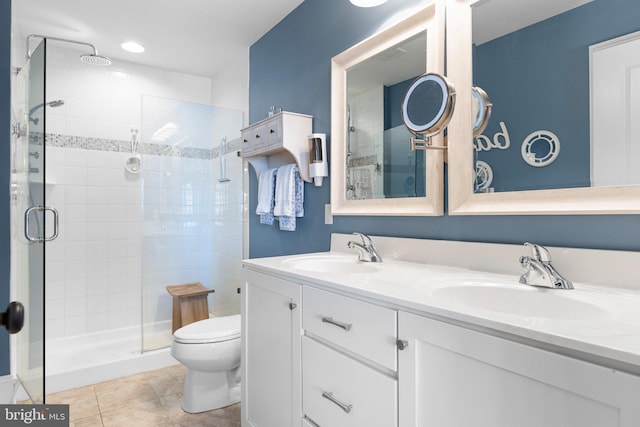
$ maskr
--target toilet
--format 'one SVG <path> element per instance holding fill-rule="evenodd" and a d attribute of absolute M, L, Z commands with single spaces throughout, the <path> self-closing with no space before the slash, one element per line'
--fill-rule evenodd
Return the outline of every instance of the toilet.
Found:
<path fill-rule="evenodd" d="M 221 408 L 236 403 L 240 401 L 240 389 L 241 319 L 239 314 L 225 317 L 215 317 L 195 322 L 178 329 L 174 332 L 171 353 L 173 357 L 186 367 L 182 408 L 188 413 L 197 413 Z"/>

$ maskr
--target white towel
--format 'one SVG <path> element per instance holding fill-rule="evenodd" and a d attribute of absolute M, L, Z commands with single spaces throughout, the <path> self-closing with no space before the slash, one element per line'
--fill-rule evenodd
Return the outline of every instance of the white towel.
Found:
<path fill-rule="evenodd" d="M 273 213 L 279 220 L 281 230 L 290 231 L 295 231 L 296 225 L 296 217 L 304 217 L 304 211 L 303 207 L 304 197 L 304 184 L 299 174 L 295 164 L 290 164 L 278 168 L 275 189 L 275 203 Z"/>
<path fill-rule="evenodd" d="M 256 209 L 256 214 L 260 215 L 260 222 L 263 224 L 272 225 L 274 222 L 273 210 L 275 201 L 274 197 L 275 185 L 275 177 L 277 169 L 273 168 L 260 172 L 258 180 L 258 203 Z"/>

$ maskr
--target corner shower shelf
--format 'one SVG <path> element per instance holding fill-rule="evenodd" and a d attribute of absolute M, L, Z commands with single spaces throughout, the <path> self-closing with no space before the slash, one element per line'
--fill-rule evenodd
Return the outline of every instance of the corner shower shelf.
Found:
<path fill-rule="evenodd" d="M 301 178 L 307 182 L 312 182 L 309 173 L 309 148 L 307 138 L 312 132 L 312 116 L 308 115 L 282 111 L 269 118 L 260 121 L 242 130 L 241 135 L 242 143 L 241 154 L 253 167 L 257 175 L 265 170 L 296 162 Z"/>

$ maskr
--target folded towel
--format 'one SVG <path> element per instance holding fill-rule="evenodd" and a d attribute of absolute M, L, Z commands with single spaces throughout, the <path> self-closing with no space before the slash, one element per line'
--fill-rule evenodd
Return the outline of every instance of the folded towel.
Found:
<path fill-rule="evenodd" d="M 303 207 L 304 197 L 304 184 L 299 174 L 295 164 L 290 164 L 278 168 L 275 189 L 275 203 L 273 213 L 279 220 L 281 230 L 290 231 L 295 231 L 296 225 L 296 217 L 304 217 L 304 211 Z"/>
<path fill-rule="evenodd" d="M 273 168 L 274 169 L 268 169 L 260 173 L 258 179 L 258 203 L 256 209 L 256 214 L 260 215 L 260 223 L 270 225 L 274 224 L 274 217 L 273 212 L 275 201 L 274 197 L 275 185 L 275 178 L 277 169 Z"/>

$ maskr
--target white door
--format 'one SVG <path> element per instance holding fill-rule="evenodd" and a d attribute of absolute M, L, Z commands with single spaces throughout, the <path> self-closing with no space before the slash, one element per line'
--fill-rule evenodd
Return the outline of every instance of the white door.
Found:
<path fill-rule="evenodd" d="M 591 147 L 591 186 L 606 186 L 640 184 L 640 31 L 591 46 L 590 55 Z"/>
<path fill-rule="evenodd" d="M 243 270 L 242 307 L 242 425 L 254 427 L 293 427 L 301 424 L 301 308 L 300 304 L 301 286 L 297 284 L 248 270 Z"/>
<path fill-rule="evenodd" d="M 640 407 L 637 400 L 640 395 L 640 377 L 621 372 L 427 318 L 399 312 L 399 339 L 407 342 L 407 347 L 399 352 L 399 418 L 401 427 L 542 427 L 640 427 Z"/>

